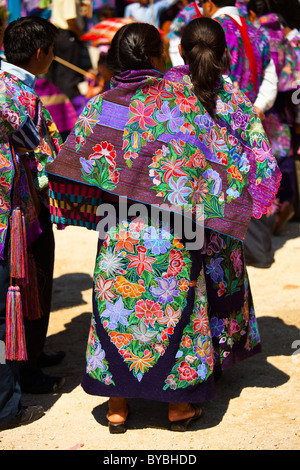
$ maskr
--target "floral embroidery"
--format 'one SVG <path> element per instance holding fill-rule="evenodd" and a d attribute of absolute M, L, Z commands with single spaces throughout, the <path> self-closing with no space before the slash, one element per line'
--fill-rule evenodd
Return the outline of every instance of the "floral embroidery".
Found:
<path fill-rule="evenodd" d="M 210 314 L 210 322 L 209 327 L 213 341 L 214 351 L 214 358 L 215 364 L 220 365 L 231 353 L 233 347 L 237 344 L 243 344 L 246 350 L 250 351 L 260 343 L 260 337 L 251 298 L 247 273 L 244 267 L 242 248 L 241 242 L 211 231 L 209 239 L 207 241 L 205 258 L 206 276 L 213 282 L 207 281 L 216 293 L 218 297 L 224 297 L 236 295 L 242 296 L 243 303 L 239 302 L 240 308 L 223 317 L 218 316 L 214 310 Z"/>
<path fill-rule="evenodd" d="M 182 311 L 185 305 L 188 289 L 182 288 L 183 284 L 189 286 L 191 263 L 189 254 L 178 242 L 172 233 L 164 227 L 149 225 L 144 221 L 133 219 L 131 221 L 123 222 L 109 230 L 106 240 L 106 246 L 102 245 L 97 259 L 94 277 L 95 281 L 95 297 L 98 307 L 100 321 L 131 372 L 137 380 L 141 381 L 145 373 L 153 367 L 164 353 L 169 343 L 169 339 L 181 318 Z M 143 241 L 149 242 L 149 234 L 153 234 L 168 243 L 170 250 L 160 249 L 165 246 L 161 243 L 153 254 Z M 126 240 L 130 239 L 139 242 L 122 246 L 118 252 L 117 247 L 121 235 L 127 234 Z M 117 273 L 121 268 L 124 274 L 114 277 L 113 272 Z"/>
<path fill-rule="evenodd" d="M 80 115 L 76 123 L 75 132 L 75 136 L 76 150 L 77 152 L 86 141 L 86 137 L 90 135 L 93 131 L 93 127 L 97 124 L 99 115 L 101 113 L 102 101 L 102 96 L 97 96 L 88 102 L 86 106 Z"/>
<path fill-rule="evenodd" d="M 41 103 L 33 90 L 12 74 L 3 71 L 0 80 L 0 103 L 1 123 L 0 136 L 1 140 L 0 159 L 0 187 L 1 191 L 0 214 L 0 258 L 2 258 L 4 246 L 11 209 L 12 194 L 11 194 L 14 178 L 14 168 L 11 147 L 9 136 L 14 132 L 23 128 L 28 117 L 36 119 L 35 131 L 40 140 L 38 147 L 30 153 L 30 168 L 36 189 L 47 193 L 48 180 L 45 168 L 46 163 L 51 162 L 55 157 L 62 142 L 57 129 L 50 116 L 49 112 Z M 29 228 L 36 219 L 36 214 L 33 207 L 26 175 L 22 165 L 18 165 L 19 179 L 16 183 L 15 196 L 19 199 L 14 201 L 22 210 L 25 216 L 26 228 Z M 40 195 L 48 206 L 48 196 Z"/>
<path fill-rule="evenodd" d="M 194 305 L 194 309 L 187 326 L 184 328 L 181 341 L 176 356 L 176 361 L 165 381 L 164 391 L 170 388 L 175 391 L 178 388 L 185 388 L 191 385 L 195 385 L 207 379 L 211 374 L 213 370 L 213 354 L 212 341 L 209 330 L 207 310 L 207 301 L 204 274 L 203 269 L 197 280 L 197 286 Z"/>
<path fill-rule="evenodd" d="M 162 105 L 162 100 L 171 99 L 173 99 L 173 94 L 167 91 L 166 82 L 165 80 L 162 80 L 156 84 L 155 85 L 150 87 L 148 86 L 143 89 L 143 92 L 148 95 L 145 101 L 145 105 L 154 101 L 156 105 L 160 110 Z"/>
<path fill-rule="evenodd" d="M 112 144 L 105 141 L 102 141 L 101 143 L 94 146 L 93 149 L 94 153 L 90 154 L 89 159 L 87 160 L 81 157 L 80 161 L 82 168 L 82 174 L 84 179 L 95 185 L 107 190 L 111 190 L 115 188 L 119 180 L 119 172 L 116 168 L 115 157 L 116 159 L 116 153 Z"/>
<path fill-rule="evenodd" d="M 86 368 L 87 373 L 93 378 L 108 385 L 115 385 L 112 379 L 112 375 L 109 371 L 108 367 L 108 363 L 105 357 L 105 351 L 102 349 L 101 344 L 97 335 L 95 327 L 95 322 L 94 318 L 92 318 L 89 336 L 86 355 L 86 359 L 87 363 Z"/>

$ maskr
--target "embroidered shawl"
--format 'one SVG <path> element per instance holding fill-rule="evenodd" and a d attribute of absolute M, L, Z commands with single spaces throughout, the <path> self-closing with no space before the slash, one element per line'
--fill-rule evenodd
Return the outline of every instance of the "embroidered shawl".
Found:
<path fill-rule="evenodd" d="M 262 31 L 255 27 L 249 22 L 242 17 L 240 17 L 245 26 L 247 36 L 249 41 L 250 47 L 245 44 L 241 31 L 236 22 L 228 15 L 221 15 L 214 19 L 219 22 L 225 31 L 226 41 L 231 54 L 232 64 L 230 77 L 234 85 L 238 86 L 247 96 L 254 103 L 260 86 L 261 85 L 265 69 L 270 61 L 270 53 L 268 41 Z M 253 81 L 252 65 L 255 67 L 256 83 Z M 249 59 L 248 48 L 251 55 L 253 52 L 253 65 Z"/>
<path fill-rule="evenodd" d="M 247 182 L 248 190 L 252 197 L 253 206 L 252 209 L 252 216 L 256 218 L 260 218 L 262 214 L 266 213 L 268 208 L 275 196 L 280 184 L 281 175 L 277 165 L 269 142 L 263 126 L 257 115 L 253 110 L 253 106 L 244 93 L 223 79 L 218 87 L 216 87 L 216 111 L 217 123 L 226 139 L 228 147 L 235 160 L 234 164 L 239 172 L 241 172 L 242 179 Z M 165 78 L 174 82 L 183 82 L 191 84 L 188 66 L 179 66 L 173 68 L 166 73 Z M 238 188 L 232 189 L 226 190 L 230 197 L 234 194 L 238 197 Z M 230 172 L 232 167 L 231 166 L 226 170 Z"/>
<path fill-rule="evenodd" d="M 181 10 L 179 12 L 173 20 L 170 25 L 168 36 L 170 37 L 177 36 L 181 38 L 183 31 L 184 27 L 192 20 L 202 16 L 202 13 L 198 4 L 196 1 L 190 3 Z"/>
<path fill-rule="evenodd" d="M 253 59 L 251 64 L 246 46 L 239 25 L 228 15 L 223 14 L 215 18 L 222 26 L 225 32 L 226 41 L 232 57 L 232 64 L 230 77 L 234 85 L 238 86 L 247 96 L 253 102 L 255 101 L 259 88 L 262 82 L 264 71 L 270 60 L 270 56 L 269 45 L 267 39 L 262 31 L 255 27 L 245 19 L 245 6 L 243 1 L 237 3 L 246 32 L 246 40 L 250 42 L 251 48 L 250 53 Z M 185 7 L 176 17 L 171 24 L 169 36 L 177 36 L 181 37 L 185 25 L 201 15 L 197 2 L 193 2 Z M 256 78 L 254 82 L 251 69 L 255 64 Z"/>
<path fill-rule="evenodd" d="M 191 208 L 192 217 L 199 224 L 239 239 L 244 239 L 250 218 L 254 212 L 259 217 L 270 205 L 278 186 L 278 170 L 259 121 L 253 113 L 251 103 L 234 87 L 229 87 L 225 98 L 220 111 L 225 116 L 231 111 L 232 122 L 224 120 L 222 126 L 214 122 L 193 93 L 191 83 L 174 83 L 161 77 L 155 70 L 125 72 L 113 78 L 111 90 L 90 100 L 54 162 L 47 166 L 50 188 L 50 208 L 53 221 L 65 224 L 78 224 L 78 205 L 83 203 L 80 193 L 72 189 L 72 182 L 97 188 L 112 194 L 147 204 L 169 206 L 169 210 Z M 240 142 L 247 132 L 257 154 L 255 159 L 249 160 Z M 265 188 L 253 202 L 253 188 L 261 185 Z M 228 129 L 229 124 L 233 125 L 238 138 Z M 85 221 L 84 225 L 89 228 L 96 228 Z M 197 211 L 200 204 L 205 212 Z M 97 196 L 100 204 L 100 192 Z"/>
<path fill-rule="evenodd" d="M 278 90 L 282 92 L 292 90 L 297 88 L 297 83 L 300 83 L 300 62 L 296 52 L 293 46 L 285 36 L 285 33 L 277 15 L 272 13 L 259 17 L 256 23 L 257 27 L 264 32 L 269 41 L 270 47 L 270 54 L 275 64 L 279 82 L 278 83 Z"/>
<path fill-rule="evenodd" d="M 15 159 L 18 175 L 17 187 L 13 188 L 15 177 L 15 173 L 12 144 L 9 137 L 24 127 L 26 122 L 34 122 L 34 126 L 38 133 L 40 142 L 38 146 L 30 155 L 30 166 L 37 191 L 41 198 L 43 203 L 47 205 L 48 197 L 48 180 L 45 171 L 45 164 L 55 158 L 62 141 L 49 113 L 43 105 L 35 92 L 16 77 L 3 71 L 0 75 L 0 157 L 1 161 L 0 170 L 0 259 L 2 259 L 9 219 L 14 203 L 21 207 L 25 215 L 27 230 L 27 239 L 29 243 L 41 233 L 35 222 L 37 217 L 34 211 L 26 175 L 22 164 L 18 163 L 18 155 Z M 14 194 L 14 202 L 12 197 Z"/>
<path fill-rule="evenodd" d="M 296 33 L 295 31 L 295 33 L 291 39 L 289 41 L 297 54 L 299 62 L 300 60 L 300 32 Z"/>

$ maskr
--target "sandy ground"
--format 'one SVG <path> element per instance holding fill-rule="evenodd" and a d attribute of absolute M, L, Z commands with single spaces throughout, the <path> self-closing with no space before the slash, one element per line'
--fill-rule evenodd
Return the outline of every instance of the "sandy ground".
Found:
<path fill-rule="evenodd" d="M 85 351 L 91 315 L 92 280 L 97 238 L 97 233 L 82 229 L 69 227 L 64 231 L 55 230 L 56 246 L 56 256 L 53 307 L 47 341 L 47 351 L 66 350 L 66 356 L 60 366 L 46 370 L 54 375 L 63 374 L 66 378 L 66 383 L 60 393 L 52 395 L 24 395 L 23 404 L 43 404 L 46 414 L 39 420 L 27 426 L 0 432 L 0 450 L 145 450 L 183 450 L 187 451 L 206 450 L 295 450 L 300 448 L 300 409 L 299 405 L 300 385 L 300 350 L 300 227 L 298 222 L 291 222 L 282 236 L 273 239 L 276 250 L 274 264 L 268 269 L 249 268 L 249 274 L 263 346 L 263 353 L 236 365 L 224 374 L 218 384 L 218 399 L 203 405 L 204 416 L 185 433 L 175 433 L 168 430 L 167 405 L 145 400 L 130 402 L 132 412 L 126 433 L 121 435 L 109 435 L 104 414 L 107 408 L 107 398 L 86 395 L 80 384 L 85 364 Z"/>

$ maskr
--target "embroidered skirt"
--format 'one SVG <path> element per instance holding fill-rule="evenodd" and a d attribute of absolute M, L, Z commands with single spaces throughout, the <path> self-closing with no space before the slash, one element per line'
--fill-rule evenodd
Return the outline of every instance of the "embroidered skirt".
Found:
<path fill-rule="evenodd" d="M 202 402 L 215 398 L 214 370 L 230 367 L 234 363 L 260 351 L 260 342 L 243 255 L 242 243 L 236 240 L 206 229 L 204 247 L 197 250 L 187 250 L 182 239 L 178 239 L 171 229 L 158 227 L 136 219 L 120 222 L 109 229 L 104 240 L 99 240 L 94 276 L 93 311 L 86 355 L 86 370 L 81 384 L 88 394 L 110 397 L 142 398 L 165 402 Z"/>

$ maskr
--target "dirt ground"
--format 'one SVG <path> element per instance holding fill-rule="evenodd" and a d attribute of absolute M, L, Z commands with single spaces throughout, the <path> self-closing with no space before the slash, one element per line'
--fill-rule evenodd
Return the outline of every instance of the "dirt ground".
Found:
<path fill-rule="evenodd" d="M 187 433 L 175 433 L 168 430 L 167 405 L 145 400 L 130 402 L 131 412 L 127 433 L 120 435 L 109 435 L 106 423 L 107 398 L 90 396 L 84 392 L 80 385 L 85 363 L 85 351 L 91 316 L 92 281 L 97 239 L 97 233 L 82 229 L 70 227 L 63 231 L 55 230 L 56 248 L 55 276 L 53 298 L 53 310 L 49 327 L 46 351 L 65 350 L 66 356 L 60 366 L 46 370 L 53 374 L 66 376 L 66 382 L 60 393 L 41 395 L 23 395 L 23 404 L 43 404 L 46 414 L 39 420 L 27 426 L 0 432 L 0 450 L 175 450 L 295 450 L 300 448 L 300 380 L 300 325 L 300 226 L 298 222 L 291 222 L 282 236 L 272 238 L 276 249 L 274 265 L 267 269 L 248 268 L 264 352 L 236 365 L 224 375 L 218 383 L 218 398 L 211 402 L 203 404 L 204 416 L 192 425 Z"/>

